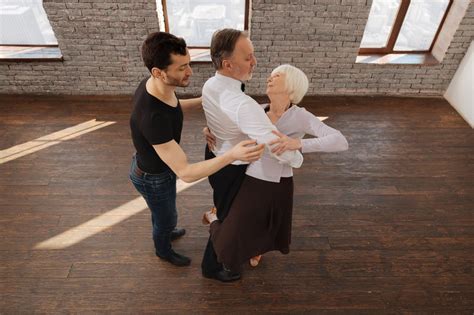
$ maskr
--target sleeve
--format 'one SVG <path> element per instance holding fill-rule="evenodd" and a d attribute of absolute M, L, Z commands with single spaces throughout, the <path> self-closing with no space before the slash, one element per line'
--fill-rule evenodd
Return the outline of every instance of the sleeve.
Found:
<path fill-rule="evenodd" d="M 286 151 L 279 156 L 270 152 L 273 146 L 268 145 L 269 142 L 278 138 L 272 131 L 277 129 L 271 122 L 260 105 L 249 97 L 248 100 L 240 104 L 237 115 L 237 124 L 242 133 L 247 134 L 252 139 L 257 140 L 257 143 L 265 143 L 266 147 L 273 158 L 277 159 L 280 163 L 289 165 L 294 168 L 299 168 L 303 161 L 303 156 L 298 150 L 290 151 Z"/>
<path fill-rule="evenodd" d="M 305 127 L 305 133 L 316 137 L 318 138 L 302 139 L 302 153 L 317 152 L 336 152 L 348 150 L 348 142 L 341 132 L 328 126 L 322 122 L 313 114 L 303 109 L 301 112 L 303 117 L 302 117 Z"/>
<path fill-rule="evenodd" d="M 142 131 L 144 136 L 151 145 L 162 144 L 174 140 L 173 133 L 172 124 L 170 120 L 166 117 L 162 115 L 154 115 L 148 119 L 146 123 L 143 124 Z"/>

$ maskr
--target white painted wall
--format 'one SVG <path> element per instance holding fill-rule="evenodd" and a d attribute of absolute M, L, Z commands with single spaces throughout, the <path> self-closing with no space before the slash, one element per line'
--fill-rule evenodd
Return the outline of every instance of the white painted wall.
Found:
<path fill-rule="evenodd" d="M 470 47 L 460 64 L 447 90 L 444 95 L 445 99 L 450 103 L 472 128 L 474 128 L 474 41 L 471 41 Z"/>

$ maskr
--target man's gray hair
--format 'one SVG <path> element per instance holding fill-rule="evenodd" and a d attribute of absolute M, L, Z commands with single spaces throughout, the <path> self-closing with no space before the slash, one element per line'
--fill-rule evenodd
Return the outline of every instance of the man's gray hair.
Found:
<path fill-rule="evenodd" d="M 235 47 L 237 41 L 241 36 L 248 37 L 247 33 L 243 31 L 229 28 L 217 30 L 212 37 L 210 49 L 211 59 L 216 70 L 221 69 L 223 60 L 230 57 L 234 51 Z"/>
<path fill-rule="evenodd" d="M 272 75 L 276 73 L 285 73 L 285 83 L 286 89 L 288 93 L 292 104 L 299 104 L 303 98 L 307 91 L 309 86 L 309 82 L 307 77 L 303 71 L 291 65 L 287 64 L 284 64 L 279 66 L 272 71 Z"/>

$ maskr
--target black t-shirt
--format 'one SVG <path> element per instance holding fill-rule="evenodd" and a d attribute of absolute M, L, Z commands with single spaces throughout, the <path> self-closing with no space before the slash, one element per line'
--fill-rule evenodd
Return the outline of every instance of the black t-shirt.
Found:
<path fill-rule="evenodd" d="M 181 134 L 183 123 L 183 114 L 179 100 L 177 107 L 172 107 L 153 96 L 146 91 L 146 83 L 148 79 L 144 79 L 139 85 L 133 98 L 133 103 L 134 107 L 130 120 L 130 126 L 133 143 L 137 152 L 137 159 L 138 167 L 145 172 L 153 174 L 158 174 L 170 169 L 162 160 L 154 150 L 153 145 L 165 143 L 174 140 L 178 143 L 180 142 Z"/>

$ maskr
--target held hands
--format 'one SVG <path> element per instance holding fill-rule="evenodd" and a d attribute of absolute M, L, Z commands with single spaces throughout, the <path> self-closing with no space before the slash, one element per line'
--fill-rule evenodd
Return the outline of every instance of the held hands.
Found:
<path fill-rule="evenodd" d="M 262 155 L 264 151 L 264 144 L 256 145 L 256 140 L 245 140 L 240 142 L 236 145 L 230 150 L 228 152 L 233 160 L 239 160 L 249 162 L 257 161 Z"/>
<path fill-rule="evenodd" d="M 301 140 L 299 139 L 295 139 L 291 138 L 276 130 L 275 130 L 271 132 L 279 137 L 279 138 L 274 140 L 270 142 L 269 143 L 270 146 L 275 145 L 272 149 L 271 152 L 277 155 L 281 155 L 284 152 L 290 150 L 298 150 L 302 148 Z"/>
<path fill-rule="evenodd" d="M 206 140 L 208 146 L 211 151 L 214 150 L 216 143 L 216 138 L 211 132 L 207 126 L 205 127 L 204 127 L 202 131 L 204 136 L 205 136 Z"/>

